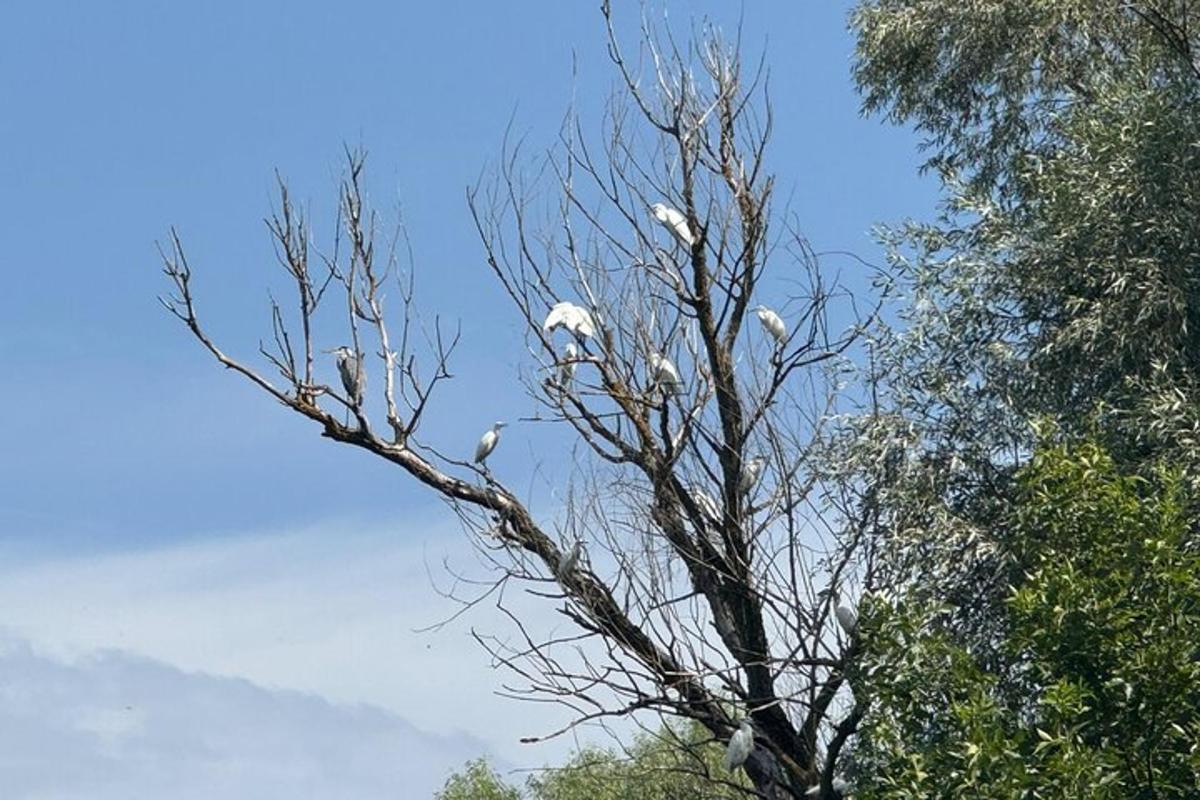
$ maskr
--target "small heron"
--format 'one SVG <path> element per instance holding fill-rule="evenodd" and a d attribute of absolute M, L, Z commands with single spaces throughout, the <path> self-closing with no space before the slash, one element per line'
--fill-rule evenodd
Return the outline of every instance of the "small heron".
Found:
<path fill-rule="evenodd" d="M 649 361 L 654 382 L 665 391 L 673 391 L 679 388 L 681 381 L 678 371 L 672 362 L 666 357 L 656 352 L 650 352 Z"/>
<path fill-rule="evenodd" d="M 839 796 L 844 794 L 848 791 L 850 787 L 848 783 L 840 778 L 834 778 L 831 783 L 831 787 Z M 811 797 L 817 797 L 820 793 L 820 785 L 818 784 L 806 790 L 805 795 Z"/>
<path fill-rule="evenodd" d="M 857 629 L 858 619 L 856 611 L 851 607 L 847 605 L 843 605 L 835 593 L 834 597 L 835 607 L 835 615 L 839 624 L 848 636 L 855 636 Z"/>
<path fill-rule="evenodd" d="M 773 310 L 763 305 L 758 305 L 754 310 L 762 326 L 774 339 L 777 347 L 782 347 L 787 338 L 787 327 L 782 318 Z"/>
<path fill-rule="evenodd" d="M 738 490 L 743 494 L 749 494 L 757 484 L 762 475 L 763 469 L 767 462 L 766 458 L 762 456 L 754 456 L 743 464 L 739 479 Z"/>
<path fill-rule="evenodd" d="M 350 401 L 353 406 L 360 406 L 365 392 L 366 378 L 365 368 L 356 352 L 345 346 L 341 346 L 327 352 L 335 355 L 340 379 Z"/>
<path fill-rule="evenodd" d="M 487 458 L 494 450 L 499 442 L 501 429 L 507 426 L 506 422 L 499 421 L 494 423 L 492 427 L 482 435 L 477 445 L 474 456 L 475 463 L 484 464 Z"/>
<path fill-rule="evenodd" d="M 555 571 L 555 577 L 561 583 L 567 579 L 576 569 L 580 560 L 582 553 L 582 542 L 577 539 L 569 551 L 560 561 Z"/>
<path fill-rule="evenodd" d="M 594 337 L 596 330 L 594 320 L 588 310 L 570 302 L 565 301 L 554 304 L 544 322 L 543 327 L 544 332 L 552 332 L 559 327 L 564 327 L 577 337 Z"/>
<path fill-rule="evenodd" d="M 750 720 L 746 718 L 741 721 L 737 731 L 733 733 L 729 740 L 724 761 L 726 769 L 732 771 L 741 766 L 746 762 L 753 749 L 754 735 Z"/>
<path fill-rule="evenodd" d="M 566 346 L 559 362 L 558 379 L 559 386 L 565 389 L 570 385 L 574 377 L 578 363 L 577 360 L 579 353 L 578 348 L 574 342 L 569 342 Z"/>
<path fill-rule="evenodd" d="M 839 625 L 847 635 L 852 636 L 856 635 L 858 620 L 857 614 L 853 607 L 842 603 L 839 592 L 833 588 L 827 588 L 818 593 L 818 597 L 829 597 L 832 602 L 835 616 Z"/>
<path fill-rule="evenodd" d="M 703 515 L 712 522 L 719 523 L 722 521 L 723 515 L 720 505 L 714 497 L 701 487 L 695 486 L 689 487 L 689 492 L 695 504 Z"/>
<path fill-rule="evenodd" d="M 662 203 L 656 203 L 651 206 L 651 211 L 655 219 L 685 246 L 691 248 L 694 244 L 695 240 L 684 214 L 677 210 Z"/>

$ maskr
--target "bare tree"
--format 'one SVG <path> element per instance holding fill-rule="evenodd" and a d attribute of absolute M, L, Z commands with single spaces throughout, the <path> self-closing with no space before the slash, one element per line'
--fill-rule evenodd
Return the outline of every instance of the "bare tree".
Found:
<path fill-rule="evenodd" d="M 468 190 L 468 204 L 490 267 L 528 329 L 530 368 L 520 379 L 544 422 L 568 426 L 582 446 L 565 504 L 541 520 L 488 468 L 440 452 L 420 435 L 460 338 L 436 324 L 423 336 L 410 281 L 396 269 L 394 241 L 380 243 L 379 220 L 364 201 L 362 154 L 350 153 L 340 196 L 340 231 L 326 256 L 310 254 L 308 225 L 281 184 L 279 211 L 268 221 L 280 261 L 296 286 L 295 308 L 271 304 L 272 343 L 259 349 L 278 379 L 220 349 L 198 317 L 187 258 L 175 233 L 162 255 L 174 292 L 163 301 L 218 361 L 321 427 L 322 435 L 385 458 L 450 502 L 495 570 L 490 590 L 520 583 L 559 606 L 576 631 L 551 639 L 530 631 L 514 613 L 519 643 L 478 635 L 495 659 L 523 676 L 522 694 L 568 705 L 576 723 L 615 716 L 658 714 L 695 720 L 722 742 L 749 716 L 756 738 L 744 770 L 761 798 L 838 797 L 832 778 L 864 707 L 848 689 L 858 638 L 833 624 L 833 598 L 871 589 L 870 508 L 856 486 L 822 467 L 818 452 L 840 401 L 834 366 L 857 341 L 867 317 L 849 294 L 830 283 L 804 239 L 772 211 L 773 180 L 764 163 L 772 120 L 764 66 L 744 73 L 739 48 L 706 25 L 687 43 L 644 21 L 637 54 L 622 51 L 607 1 L 602 10 L 618 85 L 596 138 L 571 114 L 543 168 L 527 181 L 519 146 L 507 147 L 493 180 Z M 341 387 L 320 384 L 314 374 L 316 315 L 332 304 L 350 343 Z M 755 318 L 760 283 L 770 267 L 791 290 L 775 299 L 787 330 L 777 337 Z M 387 427 L 377 426 L 360 389 L 369 372 Z M 397 319 L 384 313 L 385 287 L 398 287 L 403 308 Z M 544 324 L 556 305 L 562 327 Z"/>

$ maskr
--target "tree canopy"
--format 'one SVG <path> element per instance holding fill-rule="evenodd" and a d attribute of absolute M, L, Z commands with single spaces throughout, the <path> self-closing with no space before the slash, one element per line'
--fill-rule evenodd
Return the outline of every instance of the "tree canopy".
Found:
<path fill-rule="evenodd" d="M 1002 664 L 986 666 L 940 624 L 937 608 L 872 603 L 862 670 L 874 703 L 862 727 L 857 752 L 860 796 L 874 798 L 1025 798 L 1193 798 L 1200 789 L 1200 552 L 1195 544 L 1196 498 L 1176 469 L 1161 469 L 1151 478 L 1122 473 L 1109 454 L 1094 444 L 1046 447 L 1019 474 L 1009 557 L 1022 576 L 1008 587 L 1003 614 L 992 632 L 1001 640 Z"/>
<path fill-rule="evenodd" d="M 744 777 L 729 773 L 722 764 L 724 750 L 702 729 L 695 725 L 684 727 L 667 726 L 653 733 L 641 733 L 624 749 L 592 747 L 582 749 L 561 765 L 532 774 L 521 787 L 513 786 L 484 761 L 472 761 L 449 779 L 435 800 L 625 800 L 630 797 L 645 800 L 732 800 L 745 797 L 748 784 Z"/>

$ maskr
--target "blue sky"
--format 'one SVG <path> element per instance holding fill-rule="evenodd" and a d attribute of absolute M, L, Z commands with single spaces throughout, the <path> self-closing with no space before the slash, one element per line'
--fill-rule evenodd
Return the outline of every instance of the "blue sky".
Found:
<path fill-rule="evenodd" d="M 572 95 L 585 113 L 598 107 L 612 84 L 597 4 L 534 0 L 518 3 L 356 3 L 352 10 L 316 1 L 171 3 L 130 0 L 119 4 L 55 2 L 11 4 L 0 15 L 0 262 L 0 363 L 9 405 L 0 428 L 0 583 L 7 582 L 0 626 L 12 635 L 11 659 L 55 658 L 85 681 L 94 650 L 151 663 L 177 677 L 197 671 L 250 680 L 265 691 L 299 690 L 340 703 L 369 703 L 438 735 L 469 735 L 512 763 L 538 763 L 551 752 L 516 748 L 523 726 L 495 727 L 526 712 L 490 695 L 500 682 L 467 641 L 466 625 L 434 636 L 411 631 L 443 611 L 422 570 L 410 570 L 404 591 L 394 590 L 383 571 L 372 573 L 370 601 L 347 598 L 343 611 L 371 618 L 358 634 L 375 658 L 396 660 L 372 670 L 348 670 L 336 624 L 298 649 L 254 639 L 302 621 L 316 602 L 307 582 L 319 581 L 324 605 L 356 586 L 328 576 L 381 553 L 436 562 L 466 548 L 436 501 L 386 465 L 330 444 L 212 363 L 154 300 L 165 289 L 153 244 L 178 225 L 195 268 L 203 312 L 229 348 L 249 355 L 265 330 L 266 288 L 279 283 L 262 219 L 271 209 L 275 168 L 289 178 L 295 197 L 314 211 L 316 235 L 325 236 L 344 143 L 368 149 L 372 201 L 384 211 L 402 208 L 415 254 L 422 307 L 464 325 L 456 374 L 428 426 L 440 447 L 466 452 L 491 420 L 516 417 L 529 409 L 512 377 L 522 360 L 521 331 L 488 273 L 465 206 L 464 191 L 496 157 L 509 119 L 534 150 L 551 144 Z M 777 122 L 770 162 L 800 224 L 818 250 L 848 250 L 878 262 L 871 226 L 930 214 L 936 200 L 932 181 L 918 177 L 916 140 L 910 133 L 860 118 L 849 75 L 852 42 L 843 27 L 848 5 L 783 2 L 746 3 L 743 38 L 750 53 L 766 46 Z M 472 665 L 473 702 L 495 706 L 480 719 L 450 719 L 418 706 L 429 663 L 406 664 L 402 654 L 417 646 Z M 510 430 L 494 466 L 514 477 L 546 457 L 521 430 Z M 736 3 L 673 2 L 672 20 L 704 16 L 731 28 L 739 17 Z M 222 634 L 221 619 L 272 597 L 271 613 L 235 637 Z M 156 564 L 190 564 L 186 586 L 164 586 L 152 579 Z M 179 614 L 170 621 L 138 613 L 140 604 L 165 603 Z M 631 1 L 616 8 L 631 44 L 638 8 Z M 187 560 L 203 556 L 222 565 L 217 571 Z M 198 641 L 189 619 L 212 640 Z"/>

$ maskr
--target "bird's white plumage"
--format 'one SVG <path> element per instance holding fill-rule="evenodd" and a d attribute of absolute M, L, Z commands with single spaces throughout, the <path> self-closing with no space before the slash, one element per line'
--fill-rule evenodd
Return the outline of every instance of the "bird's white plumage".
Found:
<path fill-rule="evenodd" d="M 559 327 L 563 327 L 576 336 L 589 337 L 594 337 L 596 332 L 594 320 L 588 310 L 571 302 L 565 301 L 554 304 L 544 322 L 543 331 L 552 332 Z"/>
<path fill-rule="evenodd" d="M 354 405 L 361 405 L 365 391 L 366 379 L 366 373 L 365 369 L 356 353 L 348 347 L 342 346 L 331 351 L 335 356 L 340 379 L 347 396 Z"/>
<path fill-rule="evenodd" d="M 741 766 L 745 763 L 753 749 L 753 730 L 748 719 L 743 719 L 737 731 L 734 732 L 730 738 L 725 755 L 725 763 L 726 769 L 731 771 Z"/>
<path fill-rule="evenodd" d="M 578 362 L 577 360 L 579 353 L 578 349 L 574 342 L 569 342 L 566 346 L 560 360 L 558 376 L 560 386 L 565 387 L 569 386 L 574 377 Z"/>
<path fill-rule="evenodd" d="M 480 439 L 475 450 L 474 459 L 475 463 L 483 463 L 486 459 L 494 450 L 499 442 L 501 429 L 507 425 L 503 422 L 496 422 Z"/>
<path fill-rule="evenodd" d="M 694 238 L 684 214 L 677 210 L 662 203 L 656 203 L 651 206 L 651 211 L 655 219 L 667 229 L 676 239 L 689 248 L 694 245 Z"/>
<path fill-rule="evenodd" d="M 703 534 L 706 540 L 716 553 L 724 555 L 725 545 L 723 536 L 719 527 L 723 519 L 723 515 L 720 505 L 716 499 L 704 489 L 693 485 L 689 490 L 693 500 L 701 514 L 707 522 L 703 527 Z"/>
<path fill-rule="evenodd" d="M 689 489 L 694 502 L 702 514 L 710 520 L 719 523 L 722 519 L 723 515 L 718 501 L 710 494 L 702 488 L 693 486 Z"/>
<path fill-rule="evenodd" d="M 831 783 L 833 790 L 842 796 L 849 788 L 849 784 L 840 778 L 834 778 Z M 818 784 L 810 788 L 805 792 L 806 796 L 815 797 L 819 795 L 820 791 L 820 785 Z"/>
<path fill-rule="evenodd" d="M 673 363 L 666 357 L 653 351 L 649 357 L 649 361 L 654 382 L 665 389 L 676 389 L 681 383 L 679 374 Z"/>
<path fill-rule="evenodd" d="M 556 571 L 556 578 L 561 582 L 571 575 L 576 569 L 582 553 L 582 541 L 576 540 L 572 547 L 560 562 Z"/>
<path fill-rule="evenodd" d="M 784 344 L 787 338 L 787 328 L 782 318 L 774 310 L 762 305 L 755 307 L 755 312 L 762 326 L 772 337 L 778 346 Z"/>
<path fill-rule="evenodd" d="M 751 492 L 758 482 L 761 476 L 764 467 L 766 463 L 766 459 L 761 456 L 756 456 L 746 461 L 743 465 L 739 481 L 739 491 L 744 494 Z"/>
<path fill-rule="evenodd" d="M 835 615 L 839 624 L 847 634 L 853 636 L 857 628 L 857 614 L 854 609 L 846 605 L 843 605 L 840 601 L 836 601 L 835 610 Z"/>

